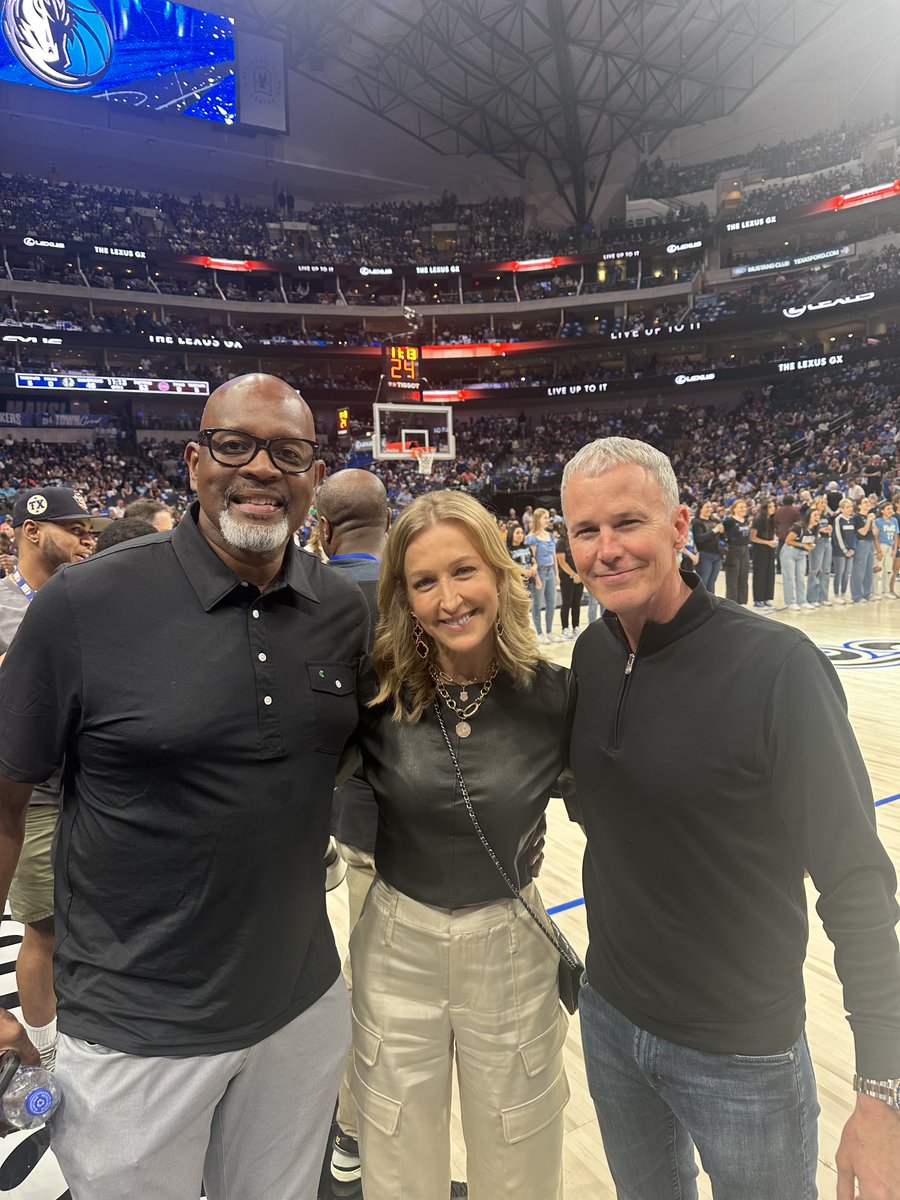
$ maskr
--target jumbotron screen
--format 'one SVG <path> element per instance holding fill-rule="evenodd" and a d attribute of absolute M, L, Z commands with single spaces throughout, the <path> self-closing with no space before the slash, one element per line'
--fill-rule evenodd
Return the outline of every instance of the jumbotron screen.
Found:
<path fill-rule="evenodd" d="M 236 35 L 234 18 L 165 0 L 0 0 L 2 15 L 0 46 L 0 80 L 76 95 L 80 94 L 121 106 L 165 115 L 180 114 L 231 125 L 243 123 L 283 132 L 285 125 L 283 54 L 279 43 L 249 35 Z M 246 71 L 238 62 L 238 43 L 242 58 L 247 50 Z"/>

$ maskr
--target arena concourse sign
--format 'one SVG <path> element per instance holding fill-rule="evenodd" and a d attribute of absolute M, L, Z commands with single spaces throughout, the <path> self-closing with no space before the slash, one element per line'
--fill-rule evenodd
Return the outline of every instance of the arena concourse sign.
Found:
<path fill-rule="evenodd" d="M 30 428 L 42 427 L 49 428 L 107 428 L 110 418 L 105 414 L 95 414 L 49 413 L 32 410 L 25 410 L 18 412 L 0 412 L 0 426 Z"/>

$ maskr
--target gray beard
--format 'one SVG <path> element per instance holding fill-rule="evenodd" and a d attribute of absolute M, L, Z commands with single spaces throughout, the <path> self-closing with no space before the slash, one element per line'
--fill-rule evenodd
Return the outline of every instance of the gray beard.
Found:
<path fill-rule="evenodd" d="M 290 523 L 286 513 L 275 524 L 265 523 L 253 524 L 235 519 L 226 506 L 220 514 L 219 529 L 224 539 L 234 548 L 241 551 L 255 553 L 270 553 L 283 549 L 291 535 Z"/>

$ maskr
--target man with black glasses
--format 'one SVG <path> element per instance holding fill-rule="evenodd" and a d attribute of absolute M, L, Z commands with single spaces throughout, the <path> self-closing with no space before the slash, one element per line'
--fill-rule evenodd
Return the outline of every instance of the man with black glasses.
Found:
<path fill-rule="evenodd" d="M 31 605 L 0 676 L 0 887 L 7 886 L 17 855 L 30 787 L 66 759 L 56 862 L 57 980 L 60 1037 L 57 1070 L 65 1100 L 53 1130 L 53 1144 L 74 1200 L 118 1200 L 124 1195 L 196 1200 L 203 1180 L 210 1200 L 259 1195 L 271 1200 L 314 1200 L 324 1146 L 349 1042 L 348 1000 L 325 908 L 323 857 L 338 759 L 357 721 L 357 674 L 368 640 L 368 608 L 357 586 L 292 545 L 323 472 L 309 409 L 297 393 L 273 376 L 249 375 L 229 381 L 214 393 L 185 455 L 198 500 L 173 532 L 121 545 L 50 580 Z M 18 1030 L 8 1013 L 0 1023 L 0 1049 Z"/>

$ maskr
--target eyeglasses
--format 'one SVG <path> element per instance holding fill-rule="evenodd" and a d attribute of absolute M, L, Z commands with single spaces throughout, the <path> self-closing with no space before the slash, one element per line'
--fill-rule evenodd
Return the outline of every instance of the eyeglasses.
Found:
<path fill-rule="evenodd" d="M 247 465 L 264 449 L 273 465 L 284 474 L 297 475 L 307 472 L 316 460 L 319 449 L 318 443 L 307 439 L 286 437 L 267 439 L 260 439 L 243 431 L 217 428 L 201 430 L 197 439 L 198 443 L 207 447 L 213 460 L 221 465 L 239 467 Z"/>

